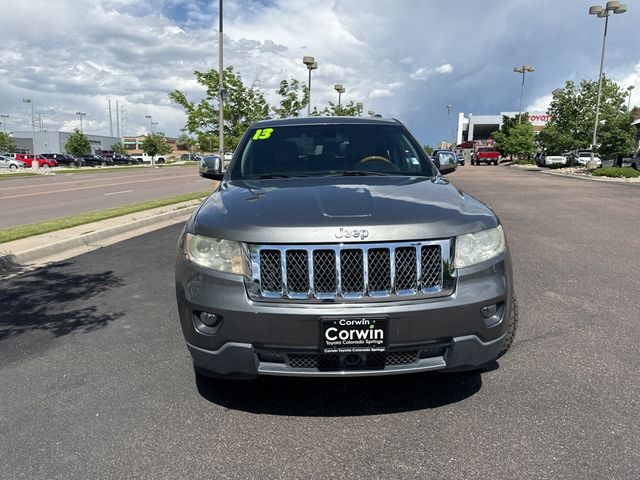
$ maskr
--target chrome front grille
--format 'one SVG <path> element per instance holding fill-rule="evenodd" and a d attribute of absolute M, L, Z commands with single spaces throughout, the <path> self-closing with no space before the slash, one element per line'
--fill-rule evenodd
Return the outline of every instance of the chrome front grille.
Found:
<path fill-rule="evenodd" d="M 251 275 L 247 286 L 251 298 L 273 300 L 283 299 L 304 301 L 351 300 L 381 300 L 402 297 L 414 297 L 418 298 L 449 295 L 453 292 L 455 284 L 450 240 L 434 241 L 373 244 L 310 245 L 248 245 L 251 259 Z"/>

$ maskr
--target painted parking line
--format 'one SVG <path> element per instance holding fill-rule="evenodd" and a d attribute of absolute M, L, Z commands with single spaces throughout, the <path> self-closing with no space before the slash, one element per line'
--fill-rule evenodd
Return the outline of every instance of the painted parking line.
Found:
<path fill-rule="evenodd" d="M 122 191 L 107 193 L 105 193 L 104 196 L 116 195 L 119 194 L 132 192 L 135 190 L 124 190 L 126 191 Z"/>

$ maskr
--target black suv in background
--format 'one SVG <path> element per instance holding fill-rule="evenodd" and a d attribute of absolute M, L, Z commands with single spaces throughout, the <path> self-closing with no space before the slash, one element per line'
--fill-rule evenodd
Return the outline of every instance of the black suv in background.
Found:
<path fill-rule="evenodd" d="M 45 153 L 41 155 L 46 159 L 55 160 L 58 164 L 58 166 L 75 167 L 79 167 L 84 165 L 84 162 L 80 159 L 68 154 L 54 153 Z"/>
<path fill-rule="evenodd" d="M 114 164 L 113 160 L 109 158 L 101 157 L 97 155 L 93 154 L 89 154 L 83 155 L 79 158 L 83 160 L 86 166 L 113 166 Z"/>

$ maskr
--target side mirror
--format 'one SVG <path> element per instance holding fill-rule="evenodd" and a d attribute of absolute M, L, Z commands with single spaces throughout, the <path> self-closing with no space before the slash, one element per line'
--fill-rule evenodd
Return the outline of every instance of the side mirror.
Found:
<path fill-rule="evenodd" d="M 199 173 L 202 177 L 215 180 L 222 180 L 223 176 L 222 167 L 222 159 L 218 156 L 207 156 L 200 159 Z"/>
<path fill-rule="evenodd" d="M 454 156 L 448 155 L 437 155 L 434 159 L 434 163 L 442 175 L 445 175 L 454 172 L 457 168 L 457 162 Z"/>

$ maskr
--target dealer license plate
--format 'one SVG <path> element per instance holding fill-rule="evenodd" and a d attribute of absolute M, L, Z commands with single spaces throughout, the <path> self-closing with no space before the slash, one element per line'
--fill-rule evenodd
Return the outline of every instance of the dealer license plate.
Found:
<path fill-rule="evenodd" d="M 345 353 L 368 352 L 384 352 L 387 347 L 388 319 L 384 318 L 359 318 L 333 318 L 321 320 L 321 351 L 324 353 Z"/>

